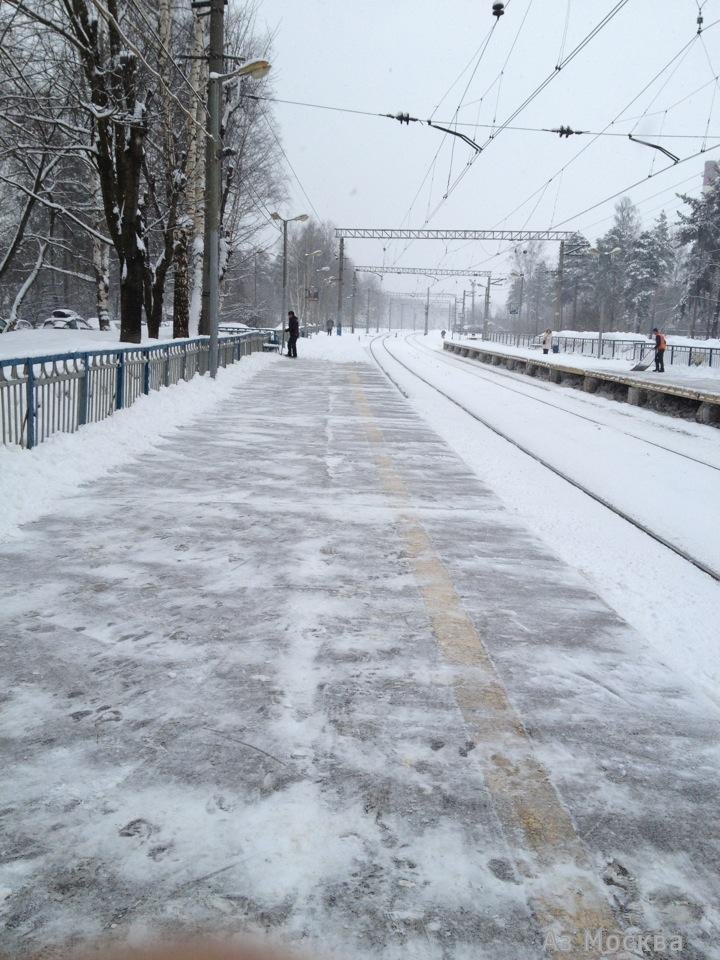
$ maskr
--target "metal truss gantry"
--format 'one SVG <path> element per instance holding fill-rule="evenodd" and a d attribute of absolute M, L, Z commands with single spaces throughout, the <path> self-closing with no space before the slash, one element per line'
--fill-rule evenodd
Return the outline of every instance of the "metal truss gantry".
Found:
<path fill-rule="evenodd" d="M 371 273 L 381 275 L 387 274 L 402 275 L 414 275 L 432 277 L 449 277 L 453 276 L 462 277 L 487 278 L 491 276 L 493 272 L 468 269 L 426 268 L 405 267 L 357 266 L 353 268 L 356 272 Z"/>
<path fill-rule="evenodd" d="M 337 227 L 334 235 L 338 239 L 391 239 L 470 240 L 529 241 L 533 240 L 561 242 L 573 239 L 577 235 L 572 231 L 552 230 L 509 230 L 411 229 L 364 228 L 351 228 Z"/>
<path fill-rule="evenodd" d="M 477 240 L 521 242 L 536 241 L 560 242 L 560 249 L 557 274 L 555 320 L 557 329 L 561 329 L 563 308 L 562 297 L 565 244 L 577 236 L 576 232 L 550 229 L 545 230 L 421 229 L 371 228 L 357 228 L 337 227 L 334 236 L 339 239 L 338 274 L 338 298 L 337 321 L 338 331 L 342 332 L 343 312 L 344 239 L 366 239 L 453 240 Z M 439 271 L 431 272 L 416 268 L 377 269 L 377 268 L 355 268 L 354 280 L 359 270 L 376 273 L 404 273 L 430 276 L 451 275 L 488 276 L 488 296 L 491 276 L 488 272 L 467 273 L 452 271 Z"/>

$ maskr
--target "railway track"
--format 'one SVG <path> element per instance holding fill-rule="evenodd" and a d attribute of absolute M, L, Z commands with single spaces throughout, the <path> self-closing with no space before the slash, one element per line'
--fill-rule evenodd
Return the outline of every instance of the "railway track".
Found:
<path fill-rule="evenodd" d="M 611 430 L 705 467 L 720 472 L 720 466 L 681 452 L 675 449 L 581 413 L 572 410 L 502 382 L 503 378 L 512 380 L 523 386 L 522 374 L 516 376 L 510 372 L 481 371 L 477 369 L 477 362 L 434 350 L 417 341 L 417 338 L 408 336 L 404 339 L 414 348 L 427 354 L 450 367 L 464 368 L 467 374 L 505 390 L 552 408 L 575 418 L 580 419 Z M 537 385 L 534 390 L 548 389 Z"/>
<path fill-rule="evenodd" d="M 469 409 L 468 407 L 427 379 L 394 354 L 387 345 L 388 335 L 380 335 L 370 342 L 370 352 L 377 365 L 404 397 L 408 397 L 407 393 L 381 361 L 375 348 L 379 341 L 387 356 L 407 372 L 443 397 L 470 417 L 513 446 L 527 456 L 596 502 L 711 578 L 720 584 L 720 571 L 689 553 L 649 527 L 645 524 L 565 472 L 502 430 L 484 417 Z M 711 468 L 716 469 L 704 461 L 697 461 Z M 667 448 L 662 448 L 681 456 L 685 456 Z M 691 461 L 695 458 L 685 457 Z"/>

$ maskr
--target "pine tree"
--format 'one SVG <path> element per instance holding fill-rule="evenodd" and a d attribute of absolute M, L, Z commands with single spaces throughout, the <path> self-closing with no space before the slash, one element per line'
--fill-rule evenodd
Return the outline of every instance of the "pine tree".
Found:
<path fill-rule="evenodd" d="M 695 331 L 695 319 L 698 313 L 705 326 L 706 336 L 718 336 L 718 295 L 720 290 L 718 264 L 718 251 L 720 247 L 720 177 L 699 198 L 680 194 L 680 198 L 690 209 L 686 212 L 679 211 L 678 241 L 690 247 L 686 285 L 686 302 L 690 305 L 691 316 L 690 327 L 692 336 Z"/>
<path fill-rule="evenodd" d="M 596 308 L 595 300 L 597 271 L 597 263 L 591 252 L 591 246 L 588 240 L 579 232 L 567 245 L 565 255 L 563 295 L 565 326 L 573 330 L 586 329 L 594 319 Z"/>

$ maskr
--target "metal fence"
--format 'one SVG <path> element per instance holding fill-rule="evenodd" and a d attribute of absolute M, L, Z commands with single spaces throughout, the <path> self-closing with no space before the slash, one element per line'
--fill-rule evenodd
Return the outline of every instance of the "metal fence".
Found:
<path fill-rule="evenodd" d="M 142 347 L 83 351 L 46 356 L 0 360 L 0 439 L 4 445 L 18 445 L 31 449 L 56 432 L 72 433 L 85 424 L 99 421 L 132 404 L 140 396 L 208 371 L 209 343 L 207 337 L 185 341 Z M 264 334 L 250 333 L 220 338 L 218 346 L 218 366 L 228 366 L 248 354 L 262 350 Z"/>
<path fill-rule="evenodd" d="M 669 342 L 665 355 L 665 361 L 670 364 L 691 366 L 720 368 L 720 348 L 684 345 L 676 345 Z M 605 335 L 602 342 L 602 358 L 607 359 L 618 359 L 638 362 L 654 350 L 654 342 L 613 338 Z M 558 347 L 558 352 L 598 357 L 598 336 L 580 337 L 572 337 L 553 335 L 553 345 Z M 527 348 L 538 346 L 538 338 L 532 335 L 495 332 L 488 337 L 491 341 L 508 345 Z"/>

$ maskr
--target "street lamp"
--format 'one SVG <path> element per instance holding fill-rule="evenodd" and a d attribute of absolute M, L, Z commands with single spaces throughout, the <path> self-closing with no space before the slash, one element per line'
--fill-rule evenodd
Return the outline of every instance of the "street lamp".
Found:
<path fill-rule="evenodd" d="M 212 17 L 211 24 L 211 47 L 212 51 L 208 84 L 208 104 L 209 128 L 206 143 L 206 177 L 205 186 L 206 204 L 204 234 L 205 252 L 206 250 L 204 276 L 207 292 L 207 312 L 209 332 L 209 375 L 214 378 L 217 372 L 218 358 L 219 293 L 220 275 L 220 228 L 222 183 L 221 104 L 221 92 L 223 84 L 238 77 L 248 77 L 260 79 L 269 73 L 270 65 L 266 60 L 252 61 L 229 73 L 216 72 L 213 67 L 223 63 L 223 34 L 222 17 Z"/>
<path fill-rule="evenodd" d="M 283 265 L 282 288 L 282 317 L 281 324 L 280 355 L 284 348 L 284 335 L 285 329 L 284 325 L 287 311 L 287 233 L 288 224 L 292 222 L 303 222 L 309 220 L 309 215 L 303 214 L 288 219 L 284 218 L 277 211 L 270 214 L 272 220 L 283 222 Z"/>

